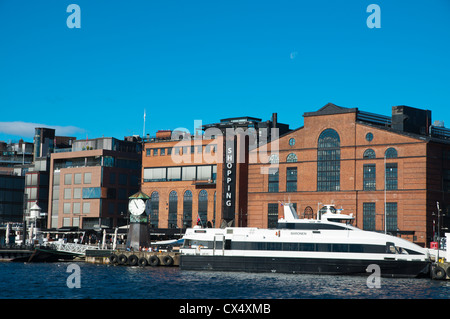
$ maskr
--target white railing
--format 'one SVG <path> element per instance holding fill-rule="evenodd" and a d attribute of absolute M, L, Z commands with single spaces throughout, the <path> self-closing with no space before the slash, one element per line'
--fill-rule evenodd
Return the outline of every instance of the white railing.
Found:
<path fill-rule="evenodd" d="M 71 243 L 55 242 L 51 242 L 46 244 L 46 246 L 52 247 L 58 251 L 62 251 L 72 253 L 74 254 L 85 255 L 86 250 L 97 250 L 99 246 L 94 246 L 79 244 Z"/>

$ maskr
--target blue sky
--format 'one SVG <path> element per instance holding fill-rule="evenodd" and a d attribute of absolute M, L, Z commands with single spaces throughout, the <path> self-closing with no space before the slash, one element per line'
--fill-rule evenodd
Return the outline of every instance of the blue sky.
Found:
<path fill-rule="evenodd" d="M 118 138 L 143 132 L 143 113 L 146 108 L 146 133 L 154 135 L 157 130 L 184 127 L 193 131 L 194 120 L 212 123 L 228 117 L 251 116 L 269 120 L 273 112 L 278 112 L 278 121 L 297 128 L 303 125 L 303 113 L 317 110 L 328 102 L 390 116 L 392 106 L 405 105 L 432 110 L 433 120 L 443 120 L 450 128 L 450 0 L 415 1 L 381 0 L 250 1 L 134 0 L 127 1 L 103 0 L 48 0 L 36 1 L 0 0 L 0 140 L 32 140 L 35 125 L 56 127 L 56 135 L 75 136 L 80 139 L 110 136 Z M 81 8 L 81 29 L 71 29 L 66 26 L 67 6 L 73 2 Z M 381 10 L 381 29 L 369 29 L 366 23 L 368 16 L 367 5 L 378 4 Z"/>

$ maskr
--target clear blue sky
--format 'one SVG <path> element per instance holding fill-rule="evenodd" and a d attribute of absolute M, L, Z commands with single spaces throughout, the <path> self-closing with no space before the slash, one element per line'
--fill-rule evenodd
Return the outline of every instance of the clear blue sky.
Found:
<path fill-rule="evenodd" d="M 56 134 L 74 136 L 78 138 L 109 136 L 120 138 L 134 134 L 142 134 L 144 108 L 147 114 L 146 133 L 154 135 L 157 130 L 184 127 L 193 131 L 194 120 L 212 123 L 228 117 L 251 116 L 268 120 L 273 112 L 277 112 L 279 121 L 296 128 L 303 125 L 303 113 L 317 110 L 328 102 L 390 116 L 392 105 L 405 105 L 432 110 L 433 120 L 443 120 L 450 128 L 450 0 L 387 0 L 313 0 L 308 1 L 192 0 L 121 0 L 52 0 L 36 1 L 0 0 L 0 140 L 24 138 L 32 142 L 33 124 L 57 127 Z M 73 2 L 81 7 L 81 29 L 69 29 L 66 24 L 67 6 Z M 379 4 L 381 11 L 381 29 L 367 28 L 367 6 L 372 3 Z"/>

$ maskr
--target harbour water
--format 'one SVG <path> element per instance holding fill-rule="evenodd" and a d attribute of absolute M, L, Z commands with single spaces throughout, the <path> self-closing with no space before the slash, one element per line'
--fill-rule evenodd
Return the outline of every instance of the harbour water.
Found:
<path fill-rule="evenodd" d="M 0 299 L 257 299 L 261 300 L 278 299 L 450 299 L 450 282 L 427 279 L 403 279 L 381 278 L 380 288 L 368 288 L 366 276 L 342 276 L 245 273 L 183 271 L 176 267 L 133 267 L 90 264 L 82 262 L 72 263 L 14 263 L 2 262 L 0 266 Z"/>

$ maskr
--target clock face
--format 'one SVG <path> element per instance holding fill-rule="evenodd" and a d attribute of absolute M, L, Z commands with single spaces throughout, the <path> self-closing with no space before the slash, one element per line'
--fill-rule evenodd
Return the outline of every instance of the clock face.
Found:
<path fill-rule="evenodd" d="M 141 199 L 134 199 L 129 202 L 129 207 L 128 205 L 129 210 L 132 215 L 139 215 L 143 213 L 145 209 L 145 202 Z"/>

